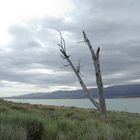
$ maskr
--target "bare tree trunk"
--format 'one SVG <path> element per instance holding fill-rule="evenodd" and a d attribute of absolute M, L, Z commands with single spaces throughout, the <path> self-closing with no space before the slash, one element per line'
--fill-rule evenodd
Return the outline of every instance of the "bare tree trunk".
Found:
<path fill-rule="evenodd" d="M 65 44 L 65 40 L 63 38 L 60 31 L 59 31 L 61 39 L 61 43 L 57 45 L 61 46 L 60 47 L 61 56 L 64 60 L 65 58 L 69 64 L 65 66 L 71 66 L 72 69 L 77 77 L 82 88 L 84 92 L 93 104 L 97 109 L 100 109 L 99 103 L 92 97 L 90 93 L 82 79 L 80 75 L 80 69 L 76 69 L 76 68 L 73 64 L 69 58 L 69 55 L 67 55 Z"/>
<path fill-rule="evenodd" d="M 100 111 L 103 117 L 106 117 L 106 106 L 104 93 L 103 88 L 103 84 L 101 72 L 100 68 L 99 57 L 100 48 L 98 46 L 97 52 L 96 50 L 96 55 L 95 53 L 90 42 L 87 37 L 84 31 L 83 32 L 84 40 L 87 44 L 91 53 L 94 66 L 95 70 L 96 80 L 98 91 L 99 103 L 100 107 Z"/>
<path fill-rule="evenodd" d="M 81 77 L 79 73 L 74 66 L 69 58 L 66 58 L 74 72 L 78 79 L 80 84 L 83 89 L 84 93 L 87 95 L 90 100 L 94 105 L 98 110 L 100 108 L 98 103 L 91 95 L 88 90 Z"/>
<path fill-rule="evenodd" d="M 61 46 L 60 47 L 61 56 L 62 58 L 67 60 L 68 63 L 69 64 L 64 66 L 71 66 L 72 69 L 77 77 L 82 88 L 84 92 L 97 109 L 99 109 L 103 118 L 106 118 L 106 106 L 104 94 L 103 89 L 103 85 L 101 71 L 100 69 L 99 56 L 100 49 L 99 46 L 96 52 L 96 55 L 84 31 L 83 32 L 84 40 L 87 44 L 91 53 L 94 66 L 95 70 L 96 80 L 98 92 L 99 103 L 93 98 L 89 92 L 89 91 L 86 86 L 81 77 L 80 72 L 80 65 L 78 69 L 73 64 L 69 58 L 69 55 L 67 55 L 65 43 L 65 41 L 62 36 L 61 32 L 59 31 L 61 39 L 61 43 L 57 45 Z"/>

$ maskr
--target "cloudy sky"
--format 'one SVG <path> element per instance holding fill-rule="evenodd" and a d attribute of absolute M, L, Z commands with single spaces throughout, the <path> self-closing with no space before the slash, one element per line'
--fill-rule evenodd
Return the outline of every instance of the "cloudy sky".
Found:
<path fill-rule="evenodd" d="M 83 78 L 88 87 L 92 87 L 96 86 L 95 80 L 94 69 L 91 59 L 90 53 L 87 47 L 84 43 L 76 43 L 83 40 L 82 31 L 84 29 L 92 44 L 95 50 L 99 45 L 101 49 L 100 58 L 104 85 L 106 86 L 110 85 L 133 84 L 140 83 L 140 4 L 140 0 L 0 0 L 0 97 L 5 96 L 19 95 L 23 94 L 39 92 L 49 92 L 59 90 L 71 90 L 80 88 L 79 84 L 75 76 L 70 67 L 63 68 L 63 65 L 68 63 L 60 58 L 59 47 L 55 44 L 59 43 L 60 38 L 56 29 L 61 30 L 65 39 L 67 47 L 67 51 L 71 56 L 74 65 L 77 65 L 80 59 L 82 67 L 81 66 L 81 71 L 84 76 Z"/>

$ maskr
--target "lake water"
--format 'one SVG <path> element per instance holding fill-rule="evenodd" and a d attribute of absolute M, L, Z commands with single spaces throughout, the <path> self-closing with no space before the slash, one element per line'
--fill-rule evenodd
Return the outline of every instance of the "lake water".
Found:
<path fill-rule="evenodd" d="M 91 103 L 89 99 L 6 99 L 9 101 L 18 102 L 34 104 L 52 105 L 59 106 L 68 106 L 66 107 L 70 106 L 84 108 L 94 108 L 93 104 Z M 131 112 L 136 113 L 140 113 L 140 98 L 122 98 L 120 99 L 106 99 L 107 109 L 110 110 L 115 110 Z"/>

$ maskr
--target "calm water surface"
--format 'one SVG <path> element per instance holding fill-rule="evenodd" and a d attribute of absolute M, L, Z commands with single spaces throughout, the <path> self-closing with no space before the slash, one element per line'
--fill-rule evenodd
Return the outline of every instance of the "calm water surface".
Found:
<path fill-rule="evenodd" d="M 94 108 L 94 107 L 90 101 L 88 100 L 90 99 L 7 99 L 7 100 L 15 102 L 20 102 L 24 103 L 37 104 L 49 105 L 62 106 L 70 106 L 84 108 Z M 140 98 L 122 98 L 120 99 L 106 99 L 107 109 L 110 110 L 115 110 L 131 112 L 136 113 L 140 113 Z"/>

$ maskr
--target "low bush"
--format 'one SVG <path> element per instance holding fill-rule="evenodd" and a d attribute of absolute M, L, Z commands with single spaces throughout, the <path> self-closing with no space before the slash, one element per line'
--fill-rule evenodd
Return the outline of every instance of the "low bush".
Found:
<path fill-rule="evenodd" d="M 7 124 L 6 125 L 4 124 L 0 124 L 0 140 L 27 140 L 26 131 L 24 128 L 20 127 L 14 127 L 14 129 L 11 125 Z"/>
<path fill-rule="evenodd" d="M 104 122 L 100 117 L 99 111 L 90 109 L 67 108 L 63 107 L 56 107 L 39 105 L 35 105 L 7 102 L 0 99 L 0 140 L 140 140 L 140 114 L 136 114 L 124 112 L 107 111 L 109 112 L 107 118 Z"/>
<path fill-rule="evenodd" d="M 26 136 L 27 138 L 25 139 L 30 140 L 41 140 L 41 139 L 43 132 L 43 125 L 44 125 L 40 118 L 32 115 L 35 115 L 33 114 L 27 114 L 14 111 L 12 112 L 10 114 L 10 112 L 6 114 L 2 113 L 0 115 L 0 122 L 4 127 L 4 123 L 6 126 L 10 126 L 16 130 L 16 129 L 21 127 L 22 128 L 26 131 Z"/>

